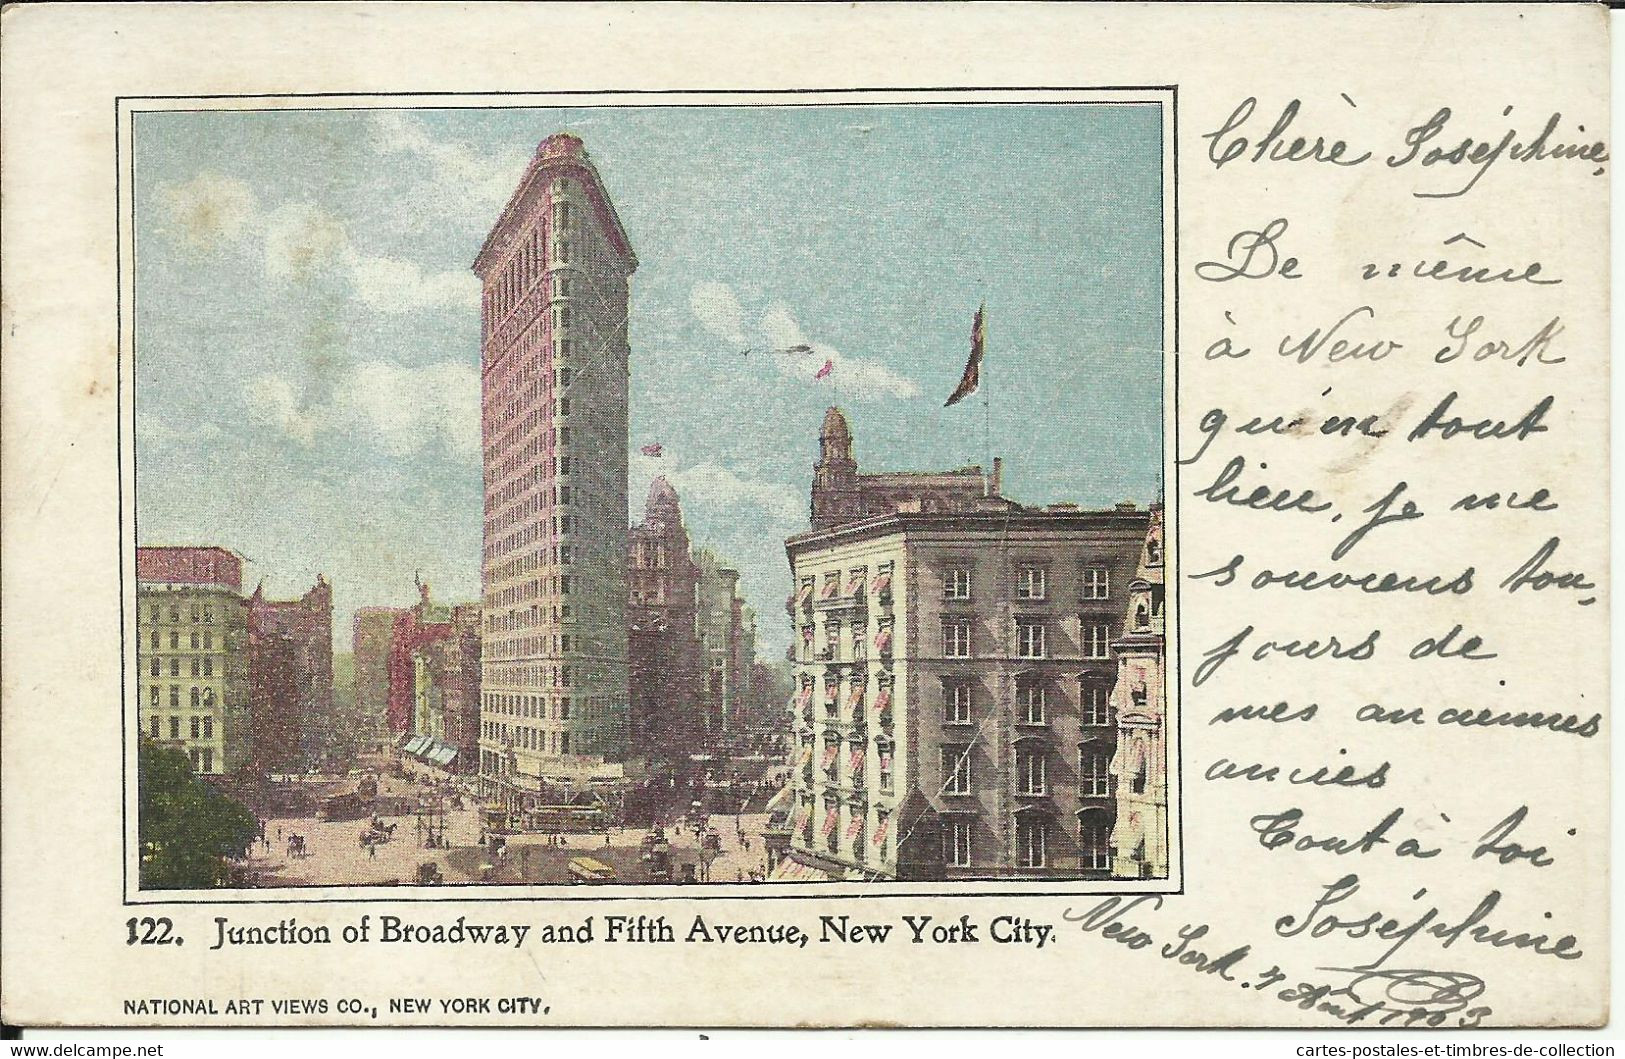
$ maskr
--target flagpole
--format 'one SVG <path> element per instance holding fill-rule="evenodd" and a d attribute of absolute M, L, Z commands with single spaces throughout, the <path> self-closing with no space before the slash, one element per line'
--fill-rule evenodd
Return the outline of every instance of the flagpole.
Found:
<path fill-rule="evenodd" d="M 988 386 L 988 379 L 986 351 L 987 347 L 987 326 L 984 306 L 982 313 L 982 332 L 983 354 L 981 366 L 981 383 L 984 396 L 984 453 L 986 460 L 984 467 L 984 497 L 992 496 L 992 459 L 990 435 L 990 390 Z"/>

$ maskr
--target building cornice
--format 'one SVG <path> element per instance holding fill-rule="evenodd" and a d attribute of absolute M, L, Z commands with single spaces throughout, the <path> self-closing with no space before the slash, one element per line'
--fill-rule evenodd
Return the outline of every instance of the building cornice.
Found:
<path fill-rule="evenodd" d="M 1095 529 L 1136 529 L 1142 532 L 1150 514 L 1147 510 L 1052 511 L 1043 509 L 1017 508 L 1008 510 L 980 512 L 897 512 L 871 517 L 830 528 L 804 531 L 786 538 L 786 553 L 792 560 L 799 554 L 819 548 L 920 531 L 945 531 L 950 533 L 1000 535 L 1010 530 L 1035 531 L 1075 531 Z"/>

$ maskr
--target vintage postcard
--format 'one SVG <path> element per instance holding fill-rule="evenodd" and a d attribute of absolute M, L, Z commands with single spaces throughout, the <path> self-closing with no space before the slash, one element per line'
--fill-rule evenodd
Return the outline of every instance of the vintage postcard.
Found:
<path fill-rule="evenodd" d="M 19 1025 L 1306 1026 L 1398 1029 L 1602 1025 L 1608 998 L 1607 22 L 1600 7 L 560 5 L 471 9 L 132 4 L 7 10 L 5 344 L 4 1021 Z M 1376 62 L 1330 66 L 1274 49 L 1273 40 L 1308 40 Z M 77 869 L 40 874 L 35 849 L 78 849 Z M 57 78 L 51 58 L 69 47 L 101 61 Z M 1532 54 L 1542 73 L 1502 76 Z"/>

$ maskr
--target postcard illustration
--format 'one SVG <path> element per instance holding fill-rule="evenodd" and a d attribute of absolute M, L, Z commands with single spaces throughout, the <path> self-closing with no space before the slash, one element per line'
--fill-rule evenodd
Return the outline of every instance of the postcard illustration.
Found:
<path fill-rule="evenodd" d="M 1105 890 L 1177 886 L 1177 797 L 1171 799 L 1174 520 L 1170 484 L 1168 99 L 1142 95 L 969 105 L 848 100 L 838 105 L 147 109 L 133 115 L 135 615 L 126 663 L 135 847 L 126 852 L 136 892 L 356 886 L 1013 883 Z"/>

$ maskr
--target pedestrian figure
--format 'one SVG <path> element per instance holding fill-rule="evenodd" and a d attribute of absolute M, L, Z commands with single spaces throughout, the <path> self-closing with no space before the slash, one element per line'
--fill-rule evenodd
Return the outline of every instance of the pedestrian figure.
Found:
<path fill-rule="evenodd" d="M 377 847 L 375 843 L 369 843 L 367 846 L 370 858 L 375 860 L 377 856 Z"/>

